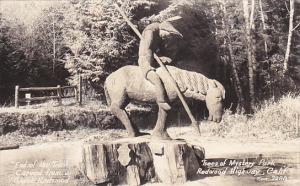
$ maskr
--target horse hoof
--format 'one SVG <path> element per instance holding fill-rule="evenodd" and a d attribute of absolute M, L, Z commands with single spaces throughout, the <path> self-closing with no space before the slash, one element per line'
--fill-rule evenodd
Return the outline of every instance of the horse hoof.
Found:
<path fill-rule="evenodd" d="M 151 138 L 151 139 L 156 140 L 172 140 L 172 139 L 169 135 L 168 133 L 163 133 L 165 134 L 153 134 Z"/>
<path fill-rule="evenodd" d="M 150 133 L 143 132 L 139 132 L 135 135 L 137 136 L 141 136 L 150 135 Z"/>
<path fill-rule="evenodd" d="M 128 132 L 128 137 L 131 137 L 129 138 L 134 137 L 138 137 L 139 132 Z"/>
<path fill-rule="evenodd" d="M 134 133 L 130 133 L 129 132 L 128 137 L 137 137 L 141 136 L 150 135 L 149 133 L 140 132 L 136 132 Z"/>

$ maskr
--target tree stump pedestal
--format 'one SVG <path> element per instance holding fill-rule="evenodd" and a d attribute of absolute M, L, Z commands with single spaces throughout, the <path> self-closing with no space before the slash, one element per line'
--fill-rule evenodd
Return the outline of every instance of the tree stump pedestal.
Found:
<path fill-rule="evenodd" d="M 136 185 L 152 182 L 160 182 L 168 184 L 180 184 L 185 182 L 196 175 L 201 160 L 204 159 L 204 149 L 198 146 L 189 144 L 182 140 L 151 140 L 149 136 L 145 136 L 141 137 L 120 139 L 112 141 L 107 141 L 89 140 L 83 144 L 81 170 L 86 177 L 95 184 L 110 184 L 115 185 L 119 184 Z"/>

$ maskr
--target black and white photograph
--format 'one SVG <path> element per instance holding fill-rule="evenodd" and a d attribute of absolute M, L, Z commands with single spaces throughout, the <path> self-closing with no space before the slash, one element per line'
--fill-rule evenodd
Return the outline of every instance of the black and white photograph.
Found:
<path fill-rule="evenodd" d="M 0 0 L 0 186 L 108 186 L 121 185 L 136 186 L 140 185 L 157 186 L 300 186 L 300 0 Z"/>

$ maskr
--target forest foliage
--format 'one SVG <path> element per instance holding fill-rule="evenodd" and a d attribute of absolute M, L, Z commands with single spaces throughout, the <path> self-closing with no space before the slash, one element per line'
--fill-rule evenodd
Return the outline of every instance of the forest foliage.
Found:
<path fill-rule="evenodd" d="M 293 0 L 274 1 L 270 0 L 130 0 L 70 0 L 54 4 L 43 10 L 29 30 L 26 24 L 7 18 L 0 11 L 0 94 L 3 102 L 13 98 L 13 89 L 15 85 L 26 86 L 55 86 L 59 84 L 76 84 L 76 78 L 79 73 L 87 80 L 89 88 L 95 90 L 101 94 L 103 83 L 108 75 L 113 71 L 124 65 L 137 64 L 139 39 L 114 8 L 114 3 L 118 3 L 140 31 L 151 22 L 163 21 L 173 16 L 179 15 L 183 18 L 173 23 L 185 37 L 180 44 L 181 49 L 175 60 L 175 65 L 186 69 L 200 72 L 212 78 L 218 79 L 225 85 L 228 97 L 227 102 L 240 110 L 252 111 L 254 105 L 265 99 L 277 98 L 291 91 L 297 91 L 300 83 L 300 25 L 300 2 Z M 288 54 L 288 69 L 284 70 L 284 63 L 287 50 L 291 50 Z M 292 17 L 293 29 L 289 30 L 291 18 L 291 8 L 295 9 Z M 287 45 L 291 33 L 290 46 Z"/>

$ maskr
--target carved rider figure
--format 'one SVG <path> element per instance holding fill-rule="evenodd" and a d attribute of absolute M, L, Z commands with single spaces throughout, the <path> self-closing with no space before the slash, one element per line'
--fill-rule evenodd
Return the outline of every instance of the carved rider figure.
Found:
<path fill-rule="evenodd" d="M 181 33 L 176 29 L 174 27 L 169 21 L 167 21 L 160 23 L 153 23 L 147 26 L 144 30 L 142 34 L 143 38 L 141 40 L 139 48 L 139 58 L 138 63 L 143 73 L 144 77 L 148 80 L 155 86 L 156 92 L 156 101 L 159 106 L 160 107 L 165 110 L 170 110 L 171 108 L 167 100 L 166 96 L 166 92 L 163 84 L 160 78 L 155 71 L 158 66 L 154 58 L 154 53 L 156 53 L 164 64 L 170 64 L 175 57 L 177 53 L 178 49 L 178 41 L 183 37 Z"/>

